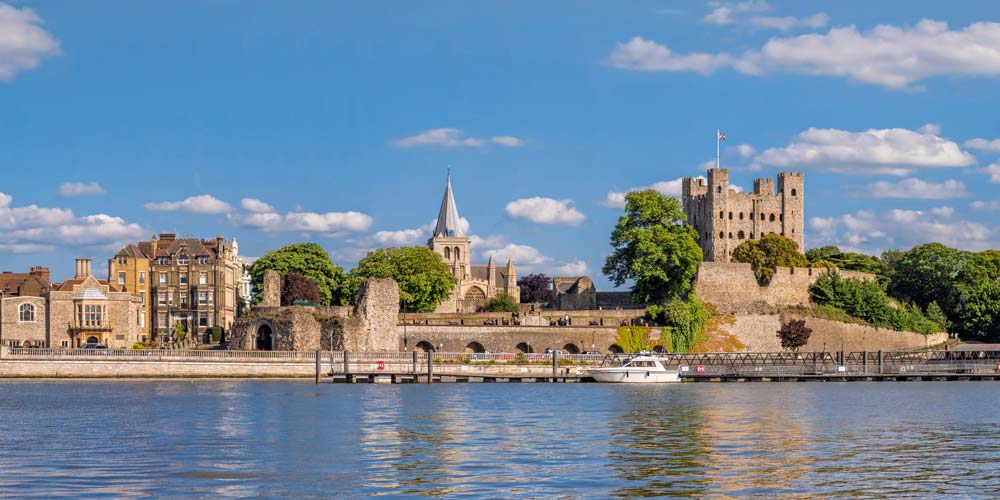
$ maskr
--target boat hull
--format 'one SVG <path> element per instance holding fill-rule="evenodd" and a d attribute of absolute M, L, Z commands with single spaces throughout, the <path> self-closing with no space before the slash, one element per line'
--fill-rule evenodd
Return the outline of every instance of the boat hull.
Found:
<path fill-rule="evenodd" d="M 649 370 L 637 368 L 602 368 L 596 369 L 588 370 L 588 375 L 592 377 L 595 381 L 603 383 L 673 383 L 680 382 L 680 378 L 678 372 Z"/>

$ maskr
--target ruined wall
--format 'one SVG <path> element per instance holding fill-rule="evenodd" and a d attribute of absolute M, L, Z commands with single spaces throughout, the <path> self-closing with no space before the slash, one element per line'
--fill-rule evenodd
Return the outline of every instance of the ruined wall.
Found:
<path fill-rule="evenodd" d="M 810 302 L 809 288 L 827 269 L 797 268 L 778 267 L 769 285 L 759 286 L 749 263 L 702 262 L 699 266 L 696 281 L 696 294 L 703 301 L 712 305 L 721 312 L 753 312 L 767 306 L 808 306 Z M 843 278 L 874 279 L 870 274 L 853 271 L 838 271 Z"/>
<path fill-rule="evenodd" d="M 354 351 L 382 351 L 399 349 L 395 333 L 399 312 L 399 290 L 396 282 L 388 278 L 383 279 L 369 278 L 362 285 L 358 293 L 353 315 L 345 320 L 343 326 L 345 348 Z"/>
<path fill-rule="evenodd" d="M 731 322 L 724 321 L 719 323 L 719 330 L 732 335 L 750 351 L 765 352 L 775 352 L 782 351 L 777 333 L 783 323 L 796 319 L 806 320 L 806 327 L 813 329 L 807 345 L 799 349 L 800 352 L 817 351 L 838 351 L 842 349 L 846 351 L 908 350 L 931 347 L 947 341 L 947 333 L 924 335 L 911 332 L 903 332 L 857 324 L 845 323 L 786 312 L 781 314 L 736 314 Z"/>
<path fill-rule="evenodd" d="M 273 270 L 267 270 L 264 275 L 263 282 L 263 286 L 262 299 L 260 303 L 260 307 L 277 307 L 281 306 L 281 286 L 282 278 L 280 274 Z"/>

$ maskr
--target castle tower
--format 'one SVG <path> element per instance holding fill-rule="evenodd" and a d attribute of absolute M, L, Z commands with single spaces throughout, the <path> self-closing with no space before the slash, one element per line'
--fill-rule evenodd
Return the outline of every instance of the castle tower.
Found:
<path fill-rule="evenodd" d="M 703 246 L 704 260 L 721 261 L 728 261 L 732 251 L 735 247 L 727 236 L 731 232 L 730 224 L 732 220 L 732 213 L 729 209 L 729 192 L 728 169 L 709 169 L 707 173 L 708 177 L 707 206 L 708 211 L 707 218 L 707 229 L 709 233 L 709 244 Z"/>
<path fill-rule="evenodd" d="M 782 201 L 782 234 L 797 243 L 800 252 L 805 252 L 804 241 L 804 178 L 802 172 L 783 172 L 778 174 L 778 193 Z"/>
<path fill-rule="evenodd" d="M 434 251 L 443 257 L 446 262 L 452 267 L 453 272 L 460 282 L 471 275 L 470 251 L 471 239 L 465 236 L 460 225 L 460 220 L 454 198 L 449 174 L 444 195 L 441 204 L 434 232 L 428 242 L 428 246 Z"/>

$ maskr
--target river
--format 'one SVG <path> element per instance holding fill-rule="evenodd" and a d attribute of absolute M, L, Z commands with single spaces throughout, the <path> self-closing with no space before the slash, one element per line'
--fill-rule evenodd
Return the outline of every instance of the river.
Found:
<path fill-rule="evenodd" d="M 0 387 L 0 495 L 14 497 L 205 497 L 454 497 L 477 498 L 739 497 L 744 498 L 984 497 L 1000 495 L 1000 386 L 990 382 L 678 384 L 649 386 L 558 384 L 317 385 L 296 381 L 3 381 Z"/>

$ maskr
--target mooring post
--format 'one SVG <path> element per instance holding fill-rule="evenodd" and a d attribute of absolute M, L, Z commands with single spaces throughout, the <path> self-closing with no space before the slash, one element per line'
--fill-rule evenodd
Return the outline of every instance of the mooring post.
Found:
<path fill-rule="evenodd" d="M 427 351 L 427 383 L 432 385 L 433 381 L 433 351 Z"/>
<path fill-rule="evenodd" d="M 349 377 L 350 377 L 349 362 L 349 353 L 345 350 L 343 353 L 343 369 L 345 377 L 345 381 L 350 382 Z"/>
<path fill-rule="evenodd" d="M 877 361 L 878 373 L 881 374 L 883 373 L 883 354 L 882 350 L 879 350 L 877 354 Z"/>
<path fill-rule="evenodd" d="M 321 351 L 316 349 L 315 354 L 315 383 L 318 384 L 320 383 L 321 373 Z"/>
<path fill-rule="evenodd" d="M 817 354 L 814 350 L 812 353 L 812 368 L 813 374 L 816 374 L 817 370 Z"/>
<path fill-rule="evenodd" d="M 557 382 L 558 363 L 557 361 L 558 355 L 556 350 L 552 350 L 552 382 Z"/>
<path fill-rule="evenodd" d="M 862 354 L 863 356 L 862 361 L 863 373 L 867 374 L 867 351 L 863 351 Z"/>
<path fill-rule="evenodd" d="M 412 355 L 412 373 L 416 376 L 418 372 L 418 352 L 413 350 Z"/>

